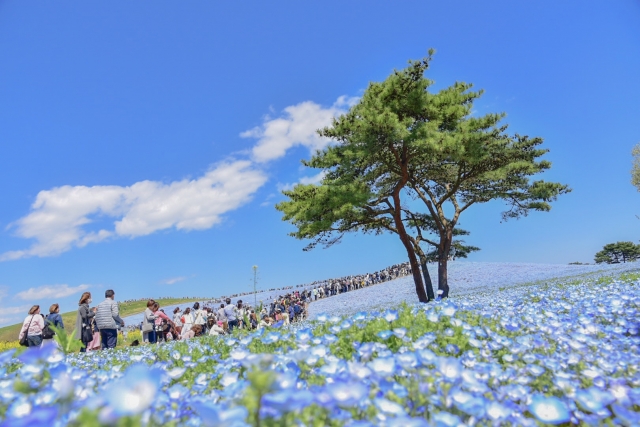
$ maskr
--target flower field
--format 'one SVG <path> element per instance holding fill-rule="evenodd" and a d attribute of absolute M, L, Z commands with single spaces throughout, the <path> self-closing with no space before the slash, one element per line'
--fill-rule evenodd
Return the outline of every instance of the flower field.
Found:
<path fill-rule="evenodd" d="M 549 281 L 543 284 L 491 288 L 424 305 L 401 305 L 378 311 L 362 311 L 343 318 L 334 314 L 316 314 L 315 320 L 287 329 L 273 329 L 235 335 L 65 356 L 52 347 L 18 353 L 13 349 L 0 354 L 0 425 L 84 425 L 287 426 L 359 426 L 562 425 L 640 425 L 640 276 L 637 272 L 617 273 L 612 277 L 597 275 Z"/>

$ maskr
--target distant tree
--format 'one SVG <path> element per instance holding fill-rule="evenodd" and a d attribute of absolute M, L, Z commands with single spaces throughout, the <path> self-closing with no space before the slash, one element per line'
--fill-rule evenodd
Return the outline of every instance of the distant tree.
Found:
<path fill-rule="evenodd" d="M 640 258 L 640 246 L 628 241 L 624 242 L 618 242 L 605 245 L 602 250 L 595 255 L 595 263 L 601 263 L 614 264 L 619 262 L 625 263 L 629 261 L 634 261 Z"/>
<path fill-rule="evenodd" d="M 631 181 L 634 186 L 640 191 L 640 143 L 637 143 L 632 150 L 633 162 L 633 166 L 631 172 L 631 177 L 632 177 Z"/>

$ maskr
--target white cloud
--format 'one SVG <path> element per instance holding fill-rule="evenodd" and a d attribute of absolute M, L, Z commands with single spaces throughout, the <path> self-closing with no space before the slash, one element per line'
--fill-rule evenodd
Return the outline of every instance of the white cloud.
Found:
<path fill-rule="evenodd" d="M 31 213 L 12 224 L 19 237 L 35 239 L 35 243 L 28 249 L 6 252 L 0 256 L 0 261 L 36 256 L 40 257 L 57 255 L 75 246 L 80 247 L 114 237 L 136 237 L 150 234 L 156 231 L 171 228 L 182 230 L 199 230 L 209 228 L 220 221 L 222 214 L 237 208 L 249 201 L 254 192 L 266 182 L 267 176 L 246 160 L 220 163 L 198 179 L 176 181 L 168 184 L 152 181 L 141 181 L 128 187 L 112 186 L 65 186 L 39 192 L 31 208 Z M 86 226 L 100 216 L 114 219 L 112 228 L 95 231 L 86 231 Z"/>
<path fill-rule="evenodd" d="M 186 280 L 187 278 L 183 276 L 178 276 L 180 277 L 175 277 L 167 279 L 161 282 L 163 284 L 172 285 L 179 282 Z"/>
<path fill-rule="evenodd" d="M 312 152 L 325 147 L 331 142 L 327 139 L 319 136 L 315 131 L 331 124 L 331 119 L 344 113 L 348 107 L 355 104 L 358 99 L 341 96 L 331 107 L 325 108 L 311 101 L 306 101 L 296 105 L 285 108 L 283 116 L 278 118 L 266 117 L 262 125 L 240 134 L 241 137 L 258 139 L 257 144 L 253 147 L 252 156 L 256 162 L 261 163 L 274 160 L 285 155 L 287 150 L 295 146 L 305 146 Z"/>
<path fill-rule="evenodd" d="M 61 284 L 57 285 L 46 285 L 38 287 L 30 288 L 28 290 L 20 292 L 15 295 L 15 298 L 28 301 L 39 300 L 49 298 L 63 298 L 75 294 L 79 294 L 90 288 L 90 285 L 82 284 L 75 287 L 71 287 L 66 284 Z"/>

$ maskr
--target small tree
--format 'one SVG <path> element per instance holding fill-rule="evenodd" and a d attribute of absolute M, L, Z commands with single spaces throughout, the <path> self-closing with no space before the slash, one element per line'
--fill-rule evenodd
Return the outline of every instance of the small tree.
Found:
<path fill-rule="evenodd" d="M 615 264 L 620 262 L 625 263 L 629 261 L 634 261 L 640 258 L 640 246 L 633 243 L 633 242 L 628 241 L 624 242 L 618 242 L 605 245 L 602 250 L 595 255 L 595 262 L 600 263 Z"/>

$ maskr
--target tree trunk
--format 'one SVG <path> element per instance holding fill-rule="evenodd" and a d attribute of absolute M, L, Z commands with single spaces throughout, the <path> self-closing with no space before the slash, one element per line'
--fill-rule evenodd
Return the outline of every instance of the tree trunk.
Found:
<path fill-rule="evenodd" d="M 398 234 L 406 250 L 408 255 L 417 295 L 420 302 L 424 303 L 429 302 L 423 283 L 419 265 L 414 249 L 408 237 L 401 220 L 400 219 L 399 226 L 397 221 L 396 224 Z"/>
<path fill-rule="evenodd" d="M 442 233 L 438 254 L 438 289 L 442 291 L 441 298 L 447 298 L 449 294 L 448 277 L 447 271 L 448 257 L 452 241 L 452 231 L 447 227 L 443 235 Z"/>
<path fill-rule="evenodd" d="M 429 302 L 424 286 L 420 272 L 420 267 L 417 259 L 415 250 L 407 234 L 401 215 L 400 191 L 407 182 L 406 169 L 402 181 L 397 184 L 393 192 L 392 197 L 394 206 L 392 215 L 397 232 L 406 250 L 408 255 L 417 295 L 420 302 L 425 303 Z"/>
<path fill-rule="evenodd" d="M 419 261 L 421 261 L 421 267 L 423 275 L 424 282 L 426 289 L 428 299 L 431 300 L 435 299 L 434 291 L 433 290 L 433 286 L 427 266 L 427 262 L 426 258 L 423 258 Z"/>

